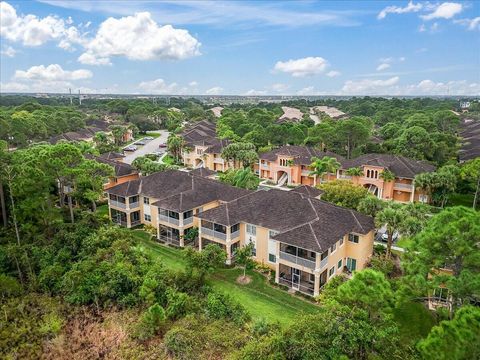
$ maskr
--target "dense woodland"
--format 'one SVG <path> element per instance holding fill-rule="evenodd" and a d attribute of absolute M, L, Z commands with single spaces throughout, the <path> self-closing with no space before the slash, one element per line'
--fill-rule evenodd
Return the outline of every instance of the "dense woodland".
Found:
<path fill-rule="evenodd" d="M 480 211 L 449 202 L 449 196 L 456 191 L 474 195 L 480 176 L 479 158 L 463 164 L 457 163 L 459 117 L 450 112 L 457 105 L 453 101 L 428 99 L 392 100 L 370 98 L 309 103 L 298 101 L 287 105 L 307 108 L 319 104 L 334 105 L 351 116 L 348 120 L 336 121 L 327 118 L 317 126 L 306 118 L 299 123 L 276 124 L 281 112 L 278 104 L 237 105 L 224 109 L 222 116 L 216 120 L 207 107 L 193 100 L 173 100 L 167 105 L 144 100 L 87 100 L 72 108 L 63 100 L 35 100 L 18 97 L 2 97 L 0 112 L 0 182 L 3 224 L 0 228 L 0 359 L 70 359 L 74 358 L 145 359 L 478 359 L 480 335 Z M 431 161 L 440 167 L 436 172 L 416 179 L 435 194 L 435 207 L 419 204 L 401 205 L 384 202 L 373 197 L 365 190 L 339 181 L 322 185 L 325 200 L 374 216 L 378 227 L 387 223 L 388 247 L 376 247 L 368 269 L 354 273 L 350 281 L 341 275 L 329 282 L 317 299 L 300 299 L 309 312 L 299 311 L 293 320 L 286 323 L 255 315 L 237 298 L 215 286 L 215 274 L 224 271 L 226 254 L 217 246 L 209 245 L 202 253 L 192 249 L 176 250 L 178 267 L 173 267 L 157 251 L 148 229 L 131 230 L 112 225 L 102 210 L 102 185 L 114 169 L 82 157 L 87 153 L 99 153 L 93 146 L 72 143 L 44 144 L 48 136 L 83 127 L 87 118 L 106 115 L 136 126 L 142 131 L 167 127 L 175 133 L 183 122 L 208 118 L 217 122 L 218 135 L 236 141 L 224 156 L 233 157 L 285 144 L 325 145 L 328 149 L 350 157 L 367 152 L 388 152 Z M 240 272 L 262 277 L 261 285 L 272 289 L 272 275 L 250 261 L 246 252 L 239 259 Z M 254 188 L 259 184 L 250 168 L 234 173 L 224 173 L 221 180 L 236 186 Z M 449 288 L 448 306 L 430 312 L 425 306 L 427 297 L 441 285 Z M 406 252 L 392 251 L 391 235 L 397 231 L 403 232 Z M 454 270 L 451 276 L 439 270 L 446 266 Z"/>

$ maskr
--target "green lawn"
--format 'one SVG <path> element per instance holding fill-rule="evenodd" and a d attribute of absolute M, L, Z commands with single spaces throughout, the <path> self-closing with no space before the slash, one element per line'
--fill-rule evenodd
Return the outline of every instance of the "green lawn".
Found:
<path fill-rule="evenodd" d="M 409 302 L 402 305 L 394 311 L 394 317 L 399 326 L 401 341 L 406 341 L 414 344 L 419 340 L 426 337 L 430 331 L 430 330 L 435 324 L 435 319 L 430 311 L 421 303 L 413 302 Z"/>
<path fill-rule="evenodd" d="M 270 321 L 277 321 L 282 324 L 287 324 L 292 322 L 302 313 L 314 313 L 319 307 L 301 298 L 290 295 L 285 291 L 271 286 L 261 274 L 250 270 L 248 273 L 252 280 L 248 285 L 241 285 L 235 282 L 243 270 L 238 268 L 217 270 L 208 280 L 208 284 L 217 290 L 231 295 L 245 307 L 254 319 L 260 318 L 264 318 Z M 141 248 L 155 256 L 160 257 L 165 265 L 169 268 L 176 270 L 181 270 L 185 268 L 185 262 L 180 249 L 165 246 L 156 242 L 152 241 L 150 235 L 141 230 L 133 230 L 132 232 L 137 239 Z"/>
<path fill-rule="evenodd" d="M 412 242 L 412 239 L 409 237 L 403 237 L 398 240 L 398 241 L 395 245 L 399 247 L 404 248 L 408 247 Z"/>
<path fill-rule="evenodd" d="M 447 207 L 454 206 L 458 206 L 462 205 L 468 207 L 472 207 L 474 198 L 474 194 L 463 194 L 455 193 L 451 195 L 450 195 L 449 199 L 446 205 Z"/>
<path fill-rule="evenodd" d="M 97 208 L 96 212 L 99 217 L 107 217 L 107 219 L 109 215 L 108 208 L 108 204 L 102 204 L 104 205 L 97 206 Z"/>

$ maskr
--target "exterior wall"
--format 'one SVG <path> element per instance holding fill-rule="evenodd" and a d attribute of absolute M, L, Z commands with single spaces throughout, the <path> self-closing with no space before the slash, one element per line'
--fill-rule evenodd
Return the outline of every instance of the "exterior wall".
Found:
<path fill-rule="evenodd" d="M 255 239 L 256 247 L 256 255 L 253 259 L 257 262 L 270 267 L 271 269 L 275 269 L 276 264 L 269 261 L 268 243 L 269 237 L 269 229 L 260 226 L 256 226 L 256 235 Z M 246 229 L 246 223 L 241 222 L 240 225 L 240 246 L 245 246 L 247 238 Z M 278 253 L 277 255 L 277 261 L 278 259 Z"/>
<path fill-rule="evenodd" d="M 374 229 L 364 236 L 359 234 L 359 244 L 348 241 L 348 234 L 345 238 L 346 248 L 345 253 L 345 257 L 353 258 L 357 260 L 357 270 L 361 270 L 365 267 L 368 260 L 371 256 L 373 252 L 374 234 Z"/>
<path fill-rule="evenodd" d="M 217 153 L 209 153 L 205 152 L 208 146 L 195 146 L 193 150 L 189 152 L 184 152 L 182 156 L 184 165 L 191 168 L 195 168 L 197 163 L 203 162 L 203 167 L 213 171 L 217 171 L 224 172 L 232 168 L 237 169 L 242 167 L 242 164 L 239 162 L 227 161 L 221 158 L 221 154 Z"/>

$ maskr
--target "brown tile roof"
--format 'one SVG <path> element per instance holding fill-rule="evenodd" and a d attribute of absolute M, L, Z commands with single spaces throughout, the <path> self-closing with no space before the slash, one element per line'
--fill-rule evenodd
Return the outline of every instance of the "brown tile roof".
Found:
<path fill-rule="evenodd" d="M 136 169 L 134 167 L 129 164 L 118 161 L 112 159 L 104 158 L 103 158 L 101 154 L 99 157 L 88 154 L 84 156 L 89 159 L 95 160 L 102 163 L 112 166 L 114 168 L 115 176 L 118 177 L 125 176 L 137 173 Z"/>
<path fill-rule="evenodd" d="M 306 146 L 302 146 L 286 145 L 268 152 L 264 153 L 259 156 L 261 160 L 275 161 L 279 155 L 281 155 L 293 157 L 294 164 L 299 165 L 310 165 L 312 157 L 317 157 L 321 158 L 325 156 L 334 157 L 340 162 L 341 162 L 345 159 L 341 156 L 336 154 L 329 151 L 323 151 L 320 149 L 315 148 Z"/>
<path fill-rule="evenodd" d="M 180 134 L 180 135 L 184 140 L 187 146 L 196 146 L 194 145 L 208 146 L 205 152 L 210 153 L 220 153 L 224 147 L 230 143 L 230 141 L 225 139 L 220 139 L 216 137 L 216 124 L 213 123 L 207 120 L 203 120 L 192 124 L 185 128 Z"/>
<path fill-rule="evenodd" d="M 274 189 L 266 191 L 262 190 L 249 194 L 217 207 L 198 214 L 199 218 L 229 226 L 242 222 L 249 223 L 281 232 L 274 238 L 282 242 L 319 252 L 323 252 L 346 234 L 350 232 L 365 234 L 374 229 L 373 218 L 364 215 L 352 210 L 333 205 L 324 201 L 293 191 L 288 192 Z"/>
<path fill-rule="evenodd" d="M 117 152 L 111 151 L 110 152 L 104 153 L 99 156 L 100 158 L 110 160 L 121 159 L 125 157 L 126 156 L 122 154 Z"/>
<path fill-rule="evenodd" d="M 342 161 L 342 168 L 346 169 L 354 167 L 371 166 L 375 166 L 387 168 L 394 173 L 397 177 L 406 178 L 413 178 L 418 174 L 426 172 L 431 172 L 435 170 L 435 166 L 425 161 L 420 161 L 396 155 L 388 154 L 366 154 L 353 159 Z"/>
<path fill-rule="evenodd" d="M 189 173 L 195 176 L 205 177 L 209 177 L 216 174 L 216 172 L 207 168 L 198 168 L 191 171 Z"/>
<path fill-rule="evenodd" d="M 169 171 L 160 172 L 135 180 L 120 184 L 107 190 L 107 192 L 113 194 L 121 196 L 133 196 L 139 194 L 158 199 L 153 205 L 177 212 L 183 212 L 216 200 L 225 201 L 230 201 L 240 196 L 250 193 L 250 191 L 230 186 L 219 182 L 215 180 L 209 179 L 186 172 L 174 170 L 167 170 Z"/>
<path fill-rule="evenodd" d="M 324 193 L 324 191 L 320 189 L 310 186 L 306 185 L 302 185 L 297 187 L 290 191 L 294 192 L 307 195 L 307 196 L 314 197 L 318 197 Z"/>
<path fill-rule="evenodd" d="M 462 139 L 462 143 L 461 148 L 459 151 L 459 161 L 467 161 L 475 158 L 480 157 L 480 120 L 466 119 L 460 125 L 461 131 L 460 129 L 459 135 Z"/>

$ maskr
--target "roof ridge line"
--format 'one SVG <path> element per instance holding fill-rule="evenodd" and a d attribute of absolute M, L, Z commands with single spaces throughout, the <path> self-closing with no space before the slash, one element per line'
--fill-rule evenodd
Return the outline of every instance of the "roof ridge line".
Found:
<path fill-rule="evenodd" d="M 357 223 L 362 230 L 362 231 L 366 231 L 365 230 L 357 218 L 355 214 L 352 210 L 349 210 L 351 214 L 354 218 Z"/>

